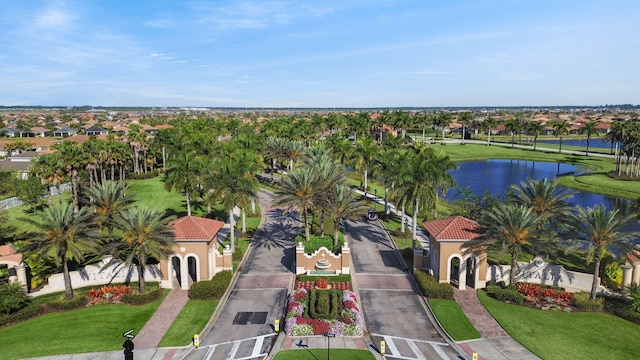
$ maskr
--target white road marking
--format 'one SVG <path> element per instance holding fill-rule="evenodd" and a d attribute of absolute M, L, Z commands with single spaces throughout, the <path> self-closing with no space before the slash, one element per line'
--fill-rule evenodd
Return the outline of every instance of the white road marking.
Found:
<path fill-rule="evenodd" d="M 385 355 L 386 358 L 400 359 L 405 360 L 425 360 L 426 358 L 417 345 L 417 343 L 422 343 L 429 344 L 440 357 L 441 359 L 446 360 L 450 359 L 441 347 L 450 345 L 448 343 L 406 338 L 400 337 L 376 334 L 371 334 L 371 336 L 376 336 L 384 338 L 386 346 L 389 350 Z M 400 340 L 406 342 L 409 347 L 413 352 L 415 357 L 410 357 L 401 355 L 394 341 L 395 340 Z"/>
<path fill-rule="evenodd" d="M 262 347 L 266 338 L 269 338 L 277 335 L 274 333 L 271 334 L 263 335 L 239 340 L 229 341 L 211 345 L 201 346 L 198 348 L 207 348 L 207 352 L 205 356 L 204 360 L 211 360 L 212 357 L 216 348 L 222 345 L 232 344 L 232 348 L 226 360 L 246 360 L 258 358 L 262 358 L 269 353 L 261 353 Z M 250 356 L 241 358 L 235 358 L 242 342 L 255 340 L 254 346 L 252 352 Z"/>

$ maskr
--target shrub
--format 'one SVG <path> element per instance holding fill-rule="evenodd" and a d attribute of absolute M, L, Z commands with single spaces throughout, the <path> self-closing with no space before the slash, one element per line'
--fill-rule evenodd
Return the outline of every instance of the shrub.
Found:
<path fill-rule="evenodd" d="M 70 300 L 63 299 L 54 301 L 47 304 L 48 308 L 54 311 L 67 311 L 76 309 L 85 306 L 88 302 L 88 298 L 83 295 L 77 295 L 79 296 L 74 296 L 74 298 Z"/>
<path fill-rule="evenodd" d="M 424 272 L 419 270 L 414 270 L 414 277 L 419 287 L 423 293 L 426 297 L 451 300 L 454 299 L 454 292 L 453 288 L 450 284 L 446 283 L 439 283 L 435 278 Z"/>
<path fill-rule="evenodd" d="M 587 311 L 599 311 L 603 310 L 604 304 L 604 298 L 597 298 L 591 302 L 589 292 L 580 292 L 574 294 L 572 302 L 574 306 L 582 310 Z"/>
<path fill-rule="evenodd" d="M 344 237 L 339 237 L 338 245 L 334 248 L 333 241 L 334 241 L 332 235 L 326 235 L 322 237 L 311 234 L 309 242 L 305 240 L 304 235 L 296 235 L 295 243 L 302 242 L 304 246 L 305 252 L 307 254 L 311 254 L 316 251 L 321 247 L 326 247 L 327 249 L 335 254 L 340 254 L 342 247 L 344 244 Z"/>
<path fill-rule="evenodd" d="M 517 304 L 521 304 L 524 300 L 524 296 L 518 292 L 517 288 L 509 286 L 511 287 L 499 288 L 493 295 L 493 297 L 498 300 L 505 302 L 509 302 Z"/>
<path fill-rule="evenodd" d="M 25 307 L 29 304 L 31 300 L 24 289 L 20 283 L 16 282 L 9 282 L 0 284 L 0 314 L 10 314 L 19 310 Z"/>
<path fill-rule="evenodd" d="M 91 304 L 95 304 L 105 299 L 107 303 L 111 303 L 120 301 L 123 295 L 127 294 L 131 294 L 132 291 L 130 286 L 126 285 L 106 285 L 99 288 L 96 288 L 89 290 L 88 295 Z"/>
<path fill-rule="evenodd" d="M 223 271 L 214 275 L 212 279 L 207 281 L 202 281 L 192 284 L 189 290 L 189 298 L 194 299 L 219 299 L 223 296 L 231 281 L 232 277 L 231 271 Z"/>
<path fill-rule="evenodd" d="M 161 297 L 163 293 L 163 289 L 161 288 L 154 289 L 156 290 L 149 291 L 145 294 L 136 294 L 138 295 L 130 294 L 124 294 L 121 298 L 121 302 L 131 305 L 142 305 L 147 304 L 156 300 Z"/>
<path fill-rule="evenodd" d="M 9 315 L 5 315 L 0 317 L 0 326 L 3 326 L 24 321 L 38 316 L 43 313 L 44 310 L 42 305 L 30 305 L 14 313 Z"/>
<path fill-rule="evenodd" d="M 141 180 L 154 178 L 158 176 L 160 171 L 159 170 L 155 170 L 150 172 L 138 174 L 132 173 L 128 174 L 129 179 L 136 180 Z"/>

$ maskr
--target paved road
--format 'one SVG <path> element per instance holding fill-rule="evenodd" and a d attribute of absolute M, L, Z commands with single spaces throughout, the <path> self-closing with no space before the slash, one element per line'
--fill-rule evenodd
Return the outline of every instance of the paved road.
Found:
<path fill-rule="evenodd" d="M 386 349 L 386 358 L 393 359 L 460 359 L 459 354 L 436 330 L 406 270 L 405 265 L 380 222 L 348 221 L 347 228 L 350 238 L 349 243 L 353 260 L 354 280 L 360 295 L 366 326 L 376 347 L 384 340 Z"/>
<path fill-rule="evenodd" d="M 200 338 L 200 348 L 190 353 L 186 359 L 192 360 L 235 359 L 262 359 L 269 351 L 275 339 L 273 327 L 274 319 L 283 319 L 288 289 L 294 280 L 294 237 L 299 231 L 299 222 L 296 214 L 283 215 L 282 211 L 271 207 L 272 194 L 261 191 L 259 197 L 260 203 L 264 216 L 264 220 L 252 243 L 252 248 L 245 262 L 239 270 L 239 276 L 234 289 L 210 332 Z"/>

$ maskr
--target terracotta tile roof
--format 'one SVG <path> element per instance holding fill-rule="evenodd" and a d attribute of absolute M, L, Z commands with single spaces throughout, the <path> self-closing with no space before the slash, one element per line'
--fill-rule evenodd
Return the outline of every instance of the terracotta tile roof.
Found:
<path fill-rule="evenodd" d="M 170 223 L 172 227 L 177 241 L 191 241 L 195 240 L 204 241 L 209 241 L 214 238 L 223 226 L 223 222 L 216 220 L 192 216 L 186 216 L 175 220 Z"/>
<path fill-rule="evenodd" d="M 636 248 L 631 252 L 626 255 L 626 261 L 632 265 L 634 265 L 640 263 L 640 249 Z"/>
<path fill-rule="evenodd" d="M 0 246 L 0 260 L 5 261 L 11 262 L 22 263 L 22 254 L 17 252 L 14 246 L 12 245 L 4 245 Z"/>
<path fill-rule="evenodd" d="M 158 124 L 160 125 L 156 125 L 155 128 L 159 130 L 164 129 L 168 129 L 173 128 L 173 125 L 167 124 Z"/>
<path fill-rule="evenodd" d="M 476 221 L 460 216 L 455 216 L 446 218 L 429 221 L 425 221 L 422 225 L 427 232 L 438 241 L 449 240 L 471 240 L 477 238 L 480 234 L 480 226 Z"/>

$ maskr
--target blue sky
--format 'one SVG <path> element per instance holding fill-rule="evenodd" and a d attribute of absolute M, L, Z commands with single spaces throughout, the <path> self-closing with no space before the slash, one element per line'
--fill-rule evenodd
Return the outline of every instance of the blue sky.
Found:
<path fill-rule="evenodd" d="M 640 104 L 640 1 L 504 0 L 463 1 L 447 0 L 411 0 L 220 1 L 138 0 L 16 1 L 3 0 L 0 15 L 0 105 L 189 106 L 236 107 L 415 107 Z"/>

